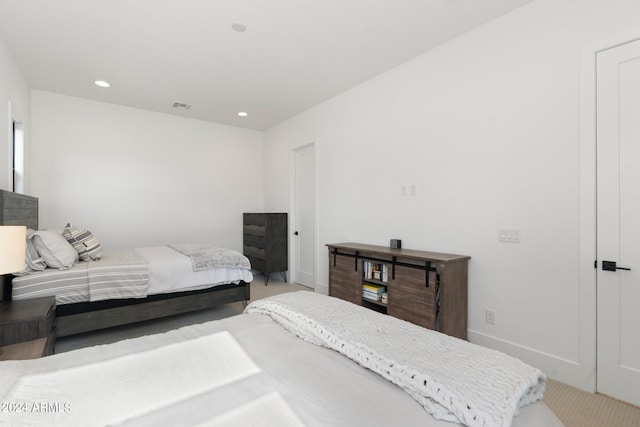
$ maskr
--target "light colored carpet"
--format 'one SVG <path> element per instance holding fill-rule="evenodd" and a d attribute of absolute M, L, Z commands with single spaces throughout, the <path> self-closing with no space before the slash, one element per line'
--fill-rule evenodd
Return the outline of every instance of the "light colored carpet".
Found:
<path fill-rule="evenodd" d="M 553 380 L 548 380 L 544 401 L 562 421 L 568 427 L 640 427 L 640 408 L 623 403 L 602 395 L 588 393 Z M 57 339 L 55 349 L 57 353 L 94 345 L 104 344 L 144 335 L 164 332 L 187 325 L 220 319 L 242 313 L 244 308 L 241 302 L 221 306 L 217 308 L 140 323 L 132 325 Z M 264 286 L 263 276 L 257 276 L 251 284 L 251 299 L 255 300 L 285 292 L 310 289 L 299 285 L 283 283 L 275 274 L 269 281 L 269 286 Z"/>
<path fill-rule="evenodd" d="M 640 408 L 624 403 L 600 394 L 592 394 L 553 380 L 548 380 L 544 401 L 567 427 L 640 427 Z"/>

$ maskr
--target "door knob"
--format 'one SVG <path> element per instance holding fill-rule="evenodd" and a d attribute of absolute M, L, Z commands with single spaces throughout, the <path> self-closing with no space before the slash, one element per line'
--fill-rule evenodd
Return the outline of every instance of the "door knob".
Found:
<path fill-rule="evenodd" d="M 295 230 L 294 235 L 298 236 L 296 235 L 299 235 L 299 233 L 300 232 L 296 231 Z"/>
<path fill-rule="evenodd" d="M 614 261 L 602 261 L 602 270 L 607 271 L 625 270 L 629 271 L 631 270 L 630 268 L 622 267 L 618 267 L 616 262 Z"/>

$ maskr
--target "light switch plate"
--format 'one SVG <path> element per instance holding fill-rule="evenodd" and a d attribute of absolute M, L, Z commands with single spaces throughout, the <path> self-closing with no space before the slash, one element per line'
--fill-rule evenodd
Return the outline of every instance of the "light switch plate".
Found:
<path fill-rule="evenodd" d="M 502 242 L 515 243 L 521 243 L 521 232 L 519 228 L 505 227 L 498 227 L 498 241 Z"/>

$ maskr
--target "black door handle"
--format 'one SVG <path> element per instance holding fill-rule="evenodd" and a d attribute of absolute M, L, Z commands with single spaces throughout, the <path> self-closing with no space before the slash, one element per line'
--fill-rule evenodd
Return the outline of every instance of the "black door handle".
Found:
<path fill-rule="evenodd" d="M 618 267 L 616 262 L 614 261 L 602 261 L 602 270 L 606 271 L 610 271 L 623 270 L 630 271 L 631 269 L 630 268 L 622 267 Z"/>
<path fill-rule="evenodd" d="M 300 232 L 296 231 L 295 230 L 294 235 L 298 236 L 296 235 L 299 235 L 299 233 Z"/>

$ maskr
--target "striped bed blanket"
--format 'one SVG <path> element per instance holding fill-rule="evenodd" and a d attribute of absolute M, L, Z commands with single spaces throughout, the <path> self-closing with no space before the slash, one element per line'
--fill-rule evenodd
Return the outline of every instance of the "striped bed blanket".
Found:
<path fill-rule="evenodd" d="M 200 243 L 194 243 L 192 244 L 170 244 L 169 247 L 191 258 L 193 271 L 199 271 L 217 268 L 229 268 L 252 269 L 248 258 L 236 251 L 230 249 L 222 248 L 213 245 Z"/>
<path fill-rule="evenodd" d="M 244 312 L 266 314 L 286 329 L 308 342 L 333 349 L 399 386 L 437 419 L 456 422 L 475 427 L 509 427 L 520 407 L 542 399 L 547 379 L 541 371 L 505 354 L 405 322 L 341 300 L 307 291 L 299 291 L 279 295 L 252 302 Z"/>
<path fill-rule="evenodd" d="M 110 299 L 143 298 L 147 296 L 149 276 L 149 267 L 146 259 L 136 253 L 134 249 L 106 252 L 99 261 L 88 261 L 87 266 L 87 273 L 90 302 Z"/>
<path fill-rule="evenodd" d="M 76 262 L 70 269 L 61 270 L 48 268 L 42 271 L 33 272 L 27 275 L 13 278 L 13 285 L 12 298 L 18 300 L 55 295 L 57 304 L 125 298 L 142 298 L 147 296 L 149 277 L 149 267 L 146 259 L 136 253 L 132 248 L 128 250 L 118 250 L 104 251 L 101 260 Z"/>

